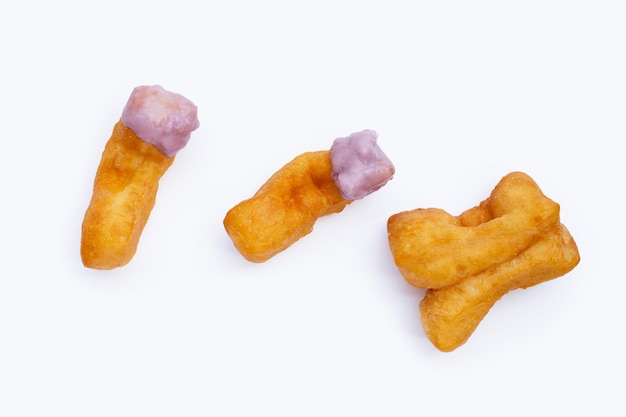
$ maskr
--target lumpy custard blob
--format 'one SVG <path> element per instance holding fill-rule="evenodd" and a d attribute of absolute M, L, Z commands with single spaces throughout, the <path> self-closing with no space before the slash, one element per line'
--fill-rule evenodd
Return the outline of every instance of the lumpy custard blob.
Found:
<path fill-rule="evenodd" d="M 122 114 L 122 121 L 125 126 L 133 130 L 138 137 L 157 148 L 164 154 L 169 157 L 174 155 L 187 144 L 192 131 L 196 130 L 199 126 L 197 115 L 197 108 L 190 100 L 179 94 L 168 91 L 158 85 L 151 86 L 137 86 L 132 92 Z"/>
<path fill-rule="evenodd" d="M 335 139 L 331 148 L 332 176 L 343 197 L 350 200 L 356 200 L 361 199 L 382 187 L 392 178 L 395 172 L 394 165 L 377 144 L 377 133 L 372 130 L 364 130 L 347 136 Z"/>

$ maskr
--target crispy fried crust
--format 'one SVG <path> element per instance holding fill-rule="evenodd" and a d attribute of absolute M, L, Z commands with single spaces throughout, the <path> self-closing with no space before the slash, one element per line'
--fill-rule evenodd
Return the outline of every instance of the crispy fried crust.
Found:
<path fill-rule="evenodd" d="M 241 202 L 228 211 L 223 221 L 224 226 L 235 247 L 247 260 L 258 263 L 266 261 L 312 231 L 314 224 L 319 217 L 333 213 L 341 212 L 353 200 L 347 200 L 342 197 L 331 176 L 330 151 L 318 151 L 303 153 L 295 158 L 270 177 L 252 197 Z"/>
<path fill-rule="evenodd" d="M 167 157 L 156 148 L 137 137 L 133 131 L 119 121 L 114 128 L 111 136 L 104 149 L 94 182 L 92 199 L 85 214 L 82 226 L 81 251 L 82 262 L 87 267 L 95 269 L 112 269 L 127 264 L 134 256 L 141 234 L 155 203 L 159 180 L 173 162 L 174 157 Z"/>
<path fill-rule="evenodd" d="M 572 270 L 580 262 L 580 256 L 575 242 L 568 230 L 560 222 L 559 205 L 546 197 L 532 179 L 524 173 L 514 172 L 502 178 L 489 197 L 478 205 L 455 217 L 439 209 L 419 209 L 390 216 L 388 223 L 389 244 L 396 264 L 409 284 L 428 289 L 420 305 L 420 314 L 424 331 L 431 342 L 441 351 L 452 351 L 465 343 L 497 300 L 510 291 L 520 288 L 527 288 L 563 275 Z"/>
<path fill-rule="evenodd" d="M 555 228 L 543 236 L 534 244 L 511 260 L 494 266 L 476 275 L 468 277 L 444 288 L 427 290 L 424 298 L 420 304 L 420 315 L 423 328 L 428 339 L 441 351 L 452 351 L 465 343 L 497 300 L 510 291 L 521 288 L 527 288 L 564 275 L 576 266 L 580 259 L 578 250 L 571 235 L 565 226 L 558 224 Z"/>
<path fill-rule="evenodd" d="M 530 177 L 518 171 L 505 176 L 495 188 L 488 199 L 457 217 L 451 215 L 440 209 L 419 209 L 394 214 L 388 220 L 388 240 L 395 262 L 403 276 L 411 285 L 422 288 L 439 288 L 452 284 L 460 278 L 477 274 L 495 263 L 504 262 L 524 250 L 558 222 L 560 206 L 546 197 Z"/>

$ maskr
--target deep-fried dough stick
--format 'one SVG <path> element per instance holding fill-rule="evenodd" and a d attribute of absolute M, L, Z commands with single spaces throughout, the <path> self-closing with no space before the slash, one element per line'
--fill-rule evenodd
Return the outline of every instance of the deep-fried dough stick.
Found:
<path fill-rule="evenodd" d="M 577 247 L 569 232 L 560 222 L 558 204 L 547 198 L 529 176 L 520 172 L 513 172 L 502 178 L 489 197 L 478 205 L 455 217 L 439 209 L 420 209 L 399 213 L 390 217 L 388 221 L 389 244 L 395 261 L 408 283 L 428 290 L 420 305 L 420 315 L 426 335 L 437 348 L 443 351 L 451 351 L 465 343 L 495 302 L 508 292 L 520 288 L 526 288 L 563 275 L 575 267 L 580 259 Z"/>
<path fill-rule="evenodd" d="M 306 152 L 296 157 L 271 176 L 263 186 L 250 198 L 239 203 L 228 211 L 223 221 L 225 229 L 239 252 L 250 262 L 263 262 L 289 247 L 295 242 L 312 231 L 316 220 L 321 216 L 340 212 L 354 200 L 362 198 L 378 189 L 391 179 L 394 173 L 394 167 L 376 143 L 377 136 L 375 132 L 368 130 L 335 140 L 330 151 Z"/>
<path fill-rule="evenodd" d="M 142 232 L 155 202 L 159 180 L 173 162 L 174 156 L 168 157 L 161 153 L 158 149 L 138 138 L 133 131 L 119 121 L 115 126 L 111 137 L 107 143 L 96 175 L 92 199 L 83 221 L 81 245 L 81 256 L 85 266 L 96 269 L 110 269 L 127 264 L 134 255 Z"/>
<path fill-rule="evenodd" d="M 184 97 L 167 91 L 159 86 L 141 86 L 134 89 L 124 110 L 120 121 L 116 124 L 103 152 L 94 183 L 92 198 L 83 219 L 80 251 L 83 264 L 87 267 L 95 269 L 112 269 L 127 264 L 135 254 L 141 234 L 155 203 L 159 180 L 171 165 L 177 152 L 186 145 L 192 131 L 199 126 L 196 106 Z"/>
<path fill-rule="evenodd" d="M 465 343 L 494 304 L 505 294 L 516 289 L 527 288 L 564 275 L 576 266 L 580 259 L 576 245 L 569 231 L 562 224 L 558 226 L 512 260 L 494 266 L 476 275 L 465 278 L 454 284 L 440 289 L 428 289 L 420 305 L 421 320 L 426 336 L 439 350 L 447 352 L 455 349 Z"/>
<path fill-rule="evenodd" d="M 224 221 L 225 227 L 235 246 L 247 260 L 254 262 L 263 262 L 290 246 L 296 241 L 312 231 L 316 220 L 321 216 L 340 212 L 353 201 L 342 197 L 331 176 L 330 151 L 319 151 L 301 154 L 278 171 L 258 190 L 252 198 L 243 201 L 227 212 Z"/>

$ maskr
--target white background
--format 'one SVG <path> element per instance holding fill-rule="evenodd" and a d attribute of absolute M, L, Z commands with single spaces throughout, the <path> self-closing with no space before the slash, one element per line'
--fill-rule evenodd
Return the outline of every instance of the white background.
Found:
<path fill-rule="evenodd" d="M 64 0 L 3 3 L 0 7 L 0 104 L 2 143 L 0 226 L 0 416 L 271 416 L 424 415 L 624 415 L 625 302 L 623 193 L 626 98 L 626 4 L 622 1 L 278 1 L 112 1 L 95 3 Z M 439 353 L 424 336 L 417 311 L 423 292 L 406 284 L 393 263 L 386 241 L 386 220 L 391 214 L 420 207 L 440 207 L 455 215 L 485 199 L 502 176 L 518 169 L 531 175 L 547 195 L 561 205 L 561 219 L 576 239 L 583 260 L 570 274 L 536 287 L 508 294 L 496 304 L 467 343 L 451 353 Z M 154 83 L 189 97 L 198 107 L 201 125 L 162 180 L 156 202 L 135 257 L 127 266 L 109 272 L 84 269 L 79 258 L 80 227 L 102 151 L 133 87 Z M 265 264 L 250 264 L 237 253 L 221 225 L 227 209 L 253 194 L 272 173 L 301 152 L 328 149 L 334 138 L 364 129 L 376 129 L 381 147 L 396 165 L 396 176 L 384 188 L 338 213 L 319 220 L 313 232 Z"/>

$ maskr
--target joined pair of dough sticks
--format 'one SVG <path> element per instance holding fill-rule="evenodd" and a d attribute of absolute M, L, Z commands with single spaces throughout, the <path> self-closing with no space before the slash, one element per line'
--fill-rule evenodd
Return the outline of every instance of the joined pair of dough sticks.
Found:
<path fill-rule="evenodd" d="M 388 220 L 388 235 L 390 248 L 397 266 L 408 283 L 416 287 L 427 289 L 420 306 L 421 320 L 426 336 L 440 351 L 452 351 L 465 343 L 497 300 L 510 291 L 520 288 L 524 289 L 566 274 L 578 264 L 580 257 L 575 241 L 565 226 L 560 223 L 560 206 L 545 196 L 535 182 L 526 173 L 514 172 L 503 177 L 489 197 L 478 205 L 455 217 L 440 209 L 420 209 L 394 214 Z"/>

